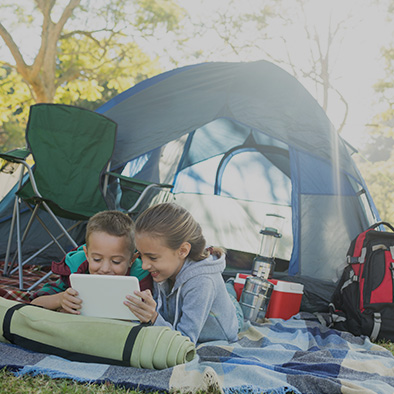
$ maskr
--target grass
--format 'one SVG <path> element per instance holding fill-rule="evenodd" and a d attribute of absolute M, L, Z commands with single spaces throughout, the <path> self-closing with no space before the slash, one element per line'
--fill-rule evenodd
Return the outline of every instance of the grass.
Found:
<path fill-rule="evenodd" d="M 39 375 L 34 377 L 29 375 L 24 375 L 18 378 L 11 372 L 3 368 L 0 372 L 0 394 L 20 394 L 24 393 L 33 394 L 54 394 L 58 393 L 67 394 L 84 394 L 88 393 L 95 394 L 145 394 L 146 392 L 118 387 L 111 383 L 107 382 L 100 384 L 95 384 L 79 383 L 69 379 L 53 379 L 43 375 Z M 387 341 L 379 341 L 377 344 L 389 350 L 394 356 L 394 343 Z M 219 394 L 219 390 L 214 389 L 207 391 L 200 391 L 196 394 Z M 160 394 L 157 392 L 151 392 L 148 394 Z"/>
<path fill-rule="evenodd" d="M 28 375 L 17 377 L 10 371 L 3 369 L 0 372 L 0 394 L 55 394 L 59 393 L 64 394 L 84 394 L 88 393 L 93 394 L 146 394 L 147 392 L 136 390 L 127 389 L 115 386 L 113 383 L 107 382 L 100 384 L 93 384 L 81 383 L 68 379 L 53 379 L 43 375 L 32 376 Z M 195 394 L 218 394 L 221 392 L 217 389 L 213 388 L 208 391 L 199 391 Z M 157 392 L 149 392 L 149 394 L 160 394 Z"/>
<path fill-rule="evenodd" d="M 70 393 L 77 394 L 87 393 L 102 394 L 141 394 L 142 392 L 133 390 L 125 389 L 117 387 L 111 383 L 104 383 L 99 385 L 93 384 L 80 383 L 67 379 L 52 379 L 43 375 L 34 376 L 26 375 L 17 377 L 11 372 L 4 369 L 0 371 L 0 393 L 5 394 L 19 394 L 23 393 L 34 394 L 50 394 L 61 393 L 66 394 Z"/>
<path fill-rule="evenodd" d="M 394 356 L 394 343 L 390 341 L 378 341 L 377 344 L 385 348 L 391 352 Z"/>

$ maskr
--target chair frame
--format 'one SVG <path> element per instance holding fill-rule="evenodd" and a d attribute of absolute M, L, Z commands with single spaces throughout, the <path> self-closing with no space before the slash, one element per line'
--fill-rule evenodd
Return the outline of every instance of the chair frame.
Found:
<path fill-rule="evenodd" d="M 32 213 L 21 238 L 20 209 L 22 200 L 19 196 L 15 195 L 14 205 L 12 218 L 6 253 L 3 275 L 8 277 L 19 269 L 19 289 L 23 291 L 23 266 L 40 254 L 42 252 L 55 243 L 65 255 L 66 252 L 58 241 L 59 237 L 66 236 L 70 242 L 76 248 L 78 245 L 68 232 L 83 222 L 79 221 L 72 226 L 66 229 L 44 200 L 42 200 L 32 208 L 27 202 L 26 204 Z M 37 219 L 44 229 L 50 236 L 53 239 L 47 244 L 32 255 L 27 259 L 22 262 L 22 245 L 28 233 L 35 218 Z M 21 172 L 18 184 L 18 189 L 22 186 L 25 168 L 27 170 L 33 190 L 37 197 L 42 198 L 35 181 L 32 169 L 25 160 L 14 157 L 12 161 L 21 165 Z M 62 233 L 56 238 L 49 230 L 38 214 L 38 209 L 42 205 L 60 229 Z M 10 253 L 15 227 L 16 223 L 17 250 L 10 265 Z M 33 289 L 53 273 L 50 271 L 26 290 L 30 291 Z M 13 269 L 16 256 L 18 257 L 18 264 L 17 268 Z"/>

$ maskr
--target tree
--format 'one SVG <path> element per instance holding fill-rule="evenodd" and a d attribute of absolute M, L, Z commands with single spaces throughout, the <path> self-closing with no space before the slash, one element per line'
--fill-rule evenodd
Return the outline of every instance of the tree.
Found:
<path fill-rule="evenodd" d="M 394 168 L 392 164 L 394 159 L 394 45 L 383 47 L 381 51 L 385 69 L 385 76 L 377 81 L 374 87 L 376 92 L 381 111 L 371 120 L 369 135 L 369 140 L 362 151 L 364 160 L 358 159 L 358 165 L 369 187 L 371 193 L 382 219 L 394 224 Z M 394 15 L 394 0 L 389 0 L 387 3 L 383 2 L 387 7 L 387 16 L 392 19 Z"/>
<path fill-rule="evenodd" d="M 0 67 L 0 90 L 3 94 L 0 93 L 0 146 L 5 151 L 13 147 L 21 146 L 24 134 L 22 128 L 20 127 L 18 118 L 23 117 L 24 108 L 29 106 L 31 99 L 30 91 L 27 86 L 23 81 L 20 75 L 10 67 Z M 14 117 L 9 116 L 14 113 Z"/>
<path fill-rule="evenodd" d="M 394 224 L 394 168 L 391 164 L 394 159 L 394 152 L 391 150 L 391 157 L 386 161 L 377 161 L 372 163 L 367 160 L 363 160 L 358 157 L 356 161 L 359 169 L 362 174 L 374 201 L 380 215 L 381 219 L 390 223 Z"/>
<path fill-rule="evenodd" d="M 221 56 L 225 60 L 232 59 L 240 61 L 260 59 L 264 58 L 286 69 L 308 88 L 334 122 L 339 133 L 344 128 L 348 117 L 349 107 L 347 99 L 338 87 L 337 79 L 341 78 L 338 60 L 342 58 L 347 44 L 347 39 L 352 33 L 352 29 L 361 19 L 361 10 L 368 2 L 352 2 L 305 0 L 286 1 L 282 0 L 251 0 L 247 2 L 240 0 L 230 0 L 211 10 L 212 19 L 205 18 L 205 13 L 200 20 L 193 20 L 197 30 L 196 37 L 205 36 L 210 38 L 209 42 L 216 43 L 211 49 L 210 60 L 217 59 Z M 194 51 L 195 57 L 207 52 L 207 47 L 202 51 Z M 205 0 L 204 7 L 214 3 Z M 337 115 L 339 107 L 342 115 Z"/>
<path fill-rule="evenodd" d="M 383 111 L 378 114 L 373 121 L 375 125 L 372 131 L 372 134 L 378 134 L 394 140 L 394 46 L 382 48 L 382 58 L 384 59 L 385 67 L 385 77 L 379 80 L 374 87 L 379 97 L 379 101 L 384 107 Z"/>
<path fill-rule="evenodd" d="M 5 149 L 16 144 L 10 133 L 9 121 L 14 126 L 25 123 L 29 104 L 44 102 L 82 103 L 93 102 L 97 104 L 122 90 L 147 77 L 157 74 L 161 69 L 157 60 L 143 50 L 141 46 L 146 38 L 172 31 L 177 31 L 179 22 L 184 17 L 184 10 L 173 0 L 120 0 L 93 2 L 86 0 L 24 0 L 24 4 L 13 2 L 1 5 L 0 36 L 10 53 L 9 60 L 0 60 L 0 83 L 3 89 L 0 95 L 1 114 L 0 121 L 0 135 Z M 38 46 L 33 56 L 30 49 L 23 45 L 23 39 L 18 38 L 22 29 L 37 37 Z"/>

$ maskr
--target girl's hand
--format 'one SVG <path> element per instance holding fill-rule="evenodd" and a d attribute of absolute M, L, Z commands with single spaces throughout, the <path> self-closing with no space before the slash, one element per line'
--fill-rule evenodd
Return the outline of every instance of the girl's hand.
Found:
<path fill-rule="evenodd" d="M 146 290 L 142 291 L 135 291 L 134 294 L 138 297 L 134 297 L 128 294 L 124 303 L 137 318 L 139 318 L 142 323 L 152 322 L 153 323 L 155 322 L 158 314 L 156 311 L 156 303 L 154 299 L 150 290 Z"/>
<path fill-rule="evenodd" d="M 78 296 L 78 292 L 74 289 L 72 288 L 68 288 L 67 290 L 62 293 L 60 293 L 60 311 L 73 314 L 80 314 L 79 308 L 80 309 L 82 305 L 82 301 L 81 299 L 76 296 Z"/>

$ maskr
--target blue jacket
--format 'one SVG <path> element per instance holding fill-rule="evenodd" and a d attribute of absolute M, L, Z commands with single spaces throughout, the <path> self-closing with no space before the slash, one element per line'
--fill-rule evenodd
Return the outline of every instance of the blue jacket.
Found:
<path fill-rule="evenodd" d="M 154 324 L 160 326 L 167 326 L 187 336 L 195 343 L 199 343 L 216 340 L 225 340 L 232 343 L 237 340 L 238 325 L 235 307 L 230 298 L 221 275 L 225 267 L 225 254 L 218 258 L 212 254 L 205 260 L 195 262 L 187 259 L 178 275 L 171 289 L 169 280 L 158 283 L 154 282 L 154 296 L 157 303 L 157 310 L 159 314 Z"/>

